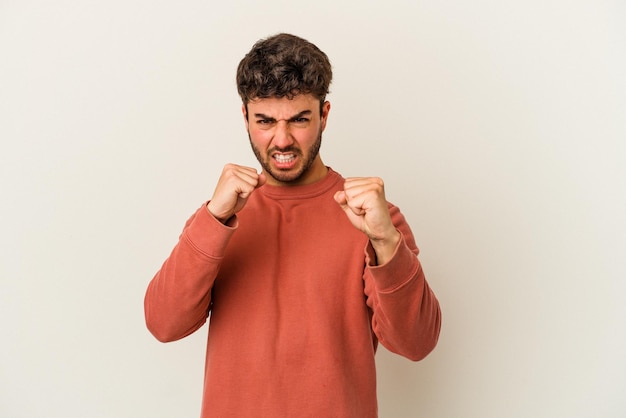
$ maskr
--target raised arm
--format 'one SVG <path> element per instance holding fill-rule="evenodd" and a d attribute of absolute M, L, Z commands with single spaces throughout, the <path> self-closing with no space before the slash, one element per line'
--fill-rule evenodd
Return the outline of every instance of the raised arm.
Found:
<path fill-rule="evenodd" d="M 372 312 L 372 327 L 379 341 L 391 351 L 414 360 L 419 360 L 426 356 L 437 344 L 441 323 L 441 315 L 438 301 L 426 282 L 422 268 L 417 256 L 419 252 L 410 229 L 403 216 L 397 208 L 386 201 L 383 180 L 375 177 L 347 178 L 343 190 L 335 193 L 335 199 L 354 226 L 368 236 L 367 265 L 364 275 L 367 303 Z"/>
<path fill-rule="evenodd" d="M 145 315 L 147 327 L 157 339 L 164 342 L 180 339 L 192 333 L 206 322 L 211 302 L 211 291 L 218 272 L 227 245 L 237 225 L 235 214 L 243 208 L 251 194 L 265 182 L 265 177 L 252 168 L 227 163 L 223 170 L 211 200 L 200 208 L 186 223 L 178 243 L 148 286 L 144 301 Z"/>

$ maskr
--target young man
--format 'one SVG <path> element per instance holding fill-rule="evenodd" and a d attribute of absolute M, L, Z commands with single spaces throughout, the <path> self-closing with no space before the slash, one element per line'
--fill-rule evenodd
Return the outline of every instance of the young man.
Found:
<path fill-rule="evenodd" d="M 281 34 L 257 42 L 238 66 L 237 83 L 250 144 L 263 170 L 231 164 L 225 166 L 211 199 L 188 220 L 176 246 L 148 287 L 144 303 L 147 327 L 162 342 L 184 338 L 203 325 L 210 314 L 205 373 L 202 417 L 317 417 L 365 418 L 377 416 L 375 353 L 379 342 L 391 351 L 416 361 L 424 358 L 436 345 L 440 328 L 439 303 L 427 283 L 417 256 L 418 250 L 410 229 L 398 208 L 386 201 L 381 178 L 343 178 L 322 162 L 319 151 L 331 104 L 325 99 L 333 75 L 328 57 L 314 45 L 296 36 Z"/>

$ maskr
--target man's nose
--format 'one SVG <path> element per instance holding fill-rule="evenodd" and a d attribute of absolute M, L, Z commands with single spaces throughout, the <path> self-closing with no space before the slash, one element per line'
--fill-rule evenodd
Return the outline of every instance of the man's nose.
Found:
<path fill-rule="evenodd" d="M 285 148 L 293 144 L 293 137 L 291 136 L 289 122 L 285 120 L 281 120 L 276 123 L 274 134 L 273 142 L 275 147 L 281 148 Z"/>

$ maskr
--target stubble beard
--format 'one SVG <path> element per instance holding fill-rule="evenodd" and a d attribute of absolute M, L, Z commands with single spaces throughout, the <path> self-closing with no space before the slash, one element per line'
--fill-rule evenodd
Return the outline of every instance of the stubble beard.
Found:
<path fill-rule="evenodd" d="M 272 148 L 268 150 L 267 155 L 265 155 L 254 145 L 248 131 L 248 135 L 252 149 L 257 159 L 266 173 L 268 174 L 277 181 L 283 183 L 295 183 L 310 169 L 318 155 L 321 147 L 322 137 L 322 129 L 320 129 L 317 139 L 308 150 L 308 155 L 299 170 L 295 172 L 279 170 L 273 169 L 271 165 L 271 154 L 276 151 L 281 152 L 290 152 L 295 154 L 299 159 L 304 157 L 302 150 L 292 146 L 281 149 L 279 148 Z"/>

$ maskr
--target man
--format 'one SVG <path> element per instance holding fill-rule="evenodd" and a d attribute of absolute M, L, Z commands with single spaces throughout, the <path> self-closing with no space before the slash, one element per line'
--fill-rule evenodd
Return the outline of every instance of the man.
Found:
<path fill-rule="evenodd" d="M 331 105 L 325 98 L 332 78 L 331 65 L 326 55 L 310 42 L 290 34 L 280 34 L 257 42 L 238 65 L 237 80 L 244 120 L 253 150 L 262 167 L 260 174 L 255 168 L 226 164 L 211 199 L 187 221 L 177 245 L 149 285 L 145 299 L 146 323 L 157 339 L 164 342 L 183 338 L 201 327 L 210 315 L 206 360 L 202 417 L 342 417 L 364 418 L 377 416 L 375 353 L 379 342 L 390 350 L 417 362 L 435 347 L 441 326 L 439 304 L 426 282 L 417 256 L 418 251 L 410 229 L 398 208 L 386 201 L 383 182 L 380 178 L 343 178 L 322 162 L 319 152 Z"/>

